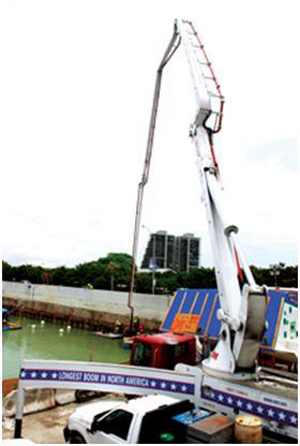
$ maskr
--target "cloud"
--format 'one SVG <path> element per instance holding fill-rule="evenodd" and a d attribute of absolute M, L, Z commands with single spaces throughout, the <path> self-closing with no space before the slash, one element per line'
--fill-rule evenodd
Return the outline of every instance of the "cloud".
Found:
<path fill-rule="evenodd" d="M 297 173 L 298 169 L 298 140 L 296 136 L 294 137 L 286 138 L 278 140 L 272 141 L 268 143 L 261 144 L 251 149 L 248 149 L 245 154 L 245 159 L 253 163 L 265 163 L 269 167 L 274 167 L 276 166 L 281 169 L 290 172 Z"/>

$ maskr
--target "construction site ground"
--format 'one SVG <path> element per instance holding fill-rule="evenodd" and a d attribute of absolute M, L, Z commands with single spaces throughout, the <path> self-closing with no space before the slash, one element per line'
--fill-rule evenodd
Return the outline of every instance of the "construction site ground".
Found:
<path fill-rule="evenodd" d="M 22 438 L 28 439 L 37 444 L 64 444 L 65 442 L 63 434 L 63 430 L 67 423 L 69 417 L 77 407 L 105 399 L 109 398 L 120 399 L 120 395 L 108 395 L 104 397 L 91 400 L 91 401 L 83 403 L 71 403 L 35 413 L 24 415 L 22 427 Z M 14 425 L 15 421 L 14 418 L 5 418 L 2 423 L 2 439 L 12 439 L 14 435 Z"/>

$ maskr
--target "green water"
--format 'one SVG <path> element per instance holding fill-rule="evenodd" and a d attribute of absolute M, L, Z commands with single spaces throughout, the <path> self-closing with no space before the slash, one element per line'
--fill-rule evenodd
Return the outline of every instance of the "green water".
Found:
<path fill-rule="evenodd" d="M 98 337 L 93 332 L 73 328 L 68 331 L 66 326 L 47 322 L 43 325 L 37 320 L 22 317 L 20 321 L 22 329 L 13 331 L 4 331 L 2 339 L 3 346 L 2 363 L 2 378 L 9 378 L 18 377 L 21 363 L 25 359 L 31 359 L 87 361 L 115 363 L 120 363 L 129 359 L 129 351 L 123 349 L 122 343 L 122 339 L 112 340 Z M 16 322 L 16 318 L 11 317 L 10 322 Z M 59 329 L 64 329 L 63 333 Z M 31 327 L 35 324 L 35 328 Z"/>

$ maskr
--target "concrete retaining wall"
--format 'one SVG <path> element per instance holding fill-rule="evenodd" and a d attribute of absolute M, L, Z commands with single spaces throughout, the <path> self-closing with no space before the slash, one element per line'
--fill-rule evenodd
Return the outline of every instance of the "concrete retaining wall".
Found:
<path fill-rule="evenodd" d="M 130 312 L 127 306 L 128 293 L 103 290 L 93 290 L 60 286 L 36 285 L 24 283 L 9 282 L 3 281 L 3 304 L 12 307 L 23 304 L 23 308 L 37 312 L 59 315 L 65 319 L 82 318 L 86 320 L 97 320 L 97 322 L 101 322 L 113 323 L 117 317 L 121 319 L 121 322 L 127 325 Z M 140 294 L 135 293 L 133 296 L 133 303 L 135 311 L 135 315 L 140 319 L 141 323 L 152 326 L 161 322 L 168 307 L 172 296 Z"/>

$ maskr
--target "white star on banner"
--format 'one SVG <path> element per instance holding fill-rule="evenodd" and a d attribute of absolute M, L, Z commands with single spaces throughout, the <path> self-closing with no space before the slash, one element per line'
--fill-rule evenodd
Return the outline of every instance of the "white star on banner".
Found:
<path fill-rule="evenodd" d="M 57 373 L 53 372 L 55 373 L 52 373 L 52 378 L 56 378 L 57 377 Z"/>
<path fill-rule="evenodd" d="M 151 387 L 156 387 L 156 382 L 152 380 L 151 383 Z"/>
<path fill-rule="evenodd" d="M 257 409 L 258 413 L 261 413 L 259 414 L 263 413 L 263 407 L 262 406 L 258 406 Z"/>
<path fill-rule="evenodd" d="M 37 374 L 35 374 L 37 373 L 33 371 L 31 374 L 31 377 L 34 378 L 35 378 Z"/>
<path fill-rule="evenodd" d="M 174 390 L 176 390 L 176 386 L 175 383 L 172 383 L 171 385 L 171 389 Z"/>
<path fill-rule="evenodd" d="M 285 418 L 285 414 L 282 412 L 279 413 L 279 418 L 280 420 L 284 420 Z"/>
<path fill-rule="evenodd" d="M 213 393 L 212 391 L 210 395 L 213 400 L 215 397 L 214 391 Z"/>
<path fill-rule="evenodd" d="M 26 373 L 24 370 L 21 374 L 21 378 L 22 378 L 26 377 Z"/>
<path fill-rule="evenodd" d="M 166 383 L 164 382 L 161 383 L 161 388 L 165 389 L 166 387 Z"/>
<path fill-rule="evenodd" d="M 247 409 L 251 411 L 253 406 L 251 403 L 247 403 Z"/>
<path fill-rule="evenodd" d="M 243 404 L 241 400 L 238 400 L 237 402 L 237 406 L 240 407 L 242 407 Z"/>
<path fill-rule="evenodd" d="M 184 393 L 187 389 L 188 388 L 184 385 L 182 386 L 181 387 L 181 388 Z"/>
<path fill-rule="evenodd" d="M 230 396 L 227 398 L 228 403 L 231 404 L 232 404 L 233 400 Z"/>
<path fill-rule="evenodd" d="M 44 372 L 41 374 L 42 378 L 46 378 L 47 377 L 47 373 L 45 372 Z"/>
<path fill-rule="evenodd" d="M 271 409 L 268 410 L 268 415 L 272 417 L 273 417 L 274 413 L 275 412 Z"/>
<path fill-rule="evenodd" d="M 291 422 L 294 424 L 298 423 L 297 422 L 297 419 L 293 414 L 290 418 Z"/>
<path fill-rule="evenodd" d="M 219 401 L 223 401 L 223 395 L 219 394 L 218 397 Z"/>

